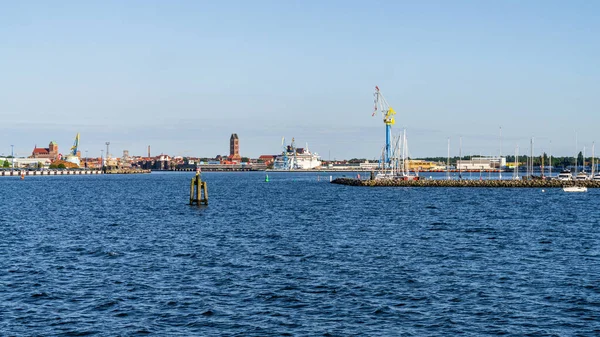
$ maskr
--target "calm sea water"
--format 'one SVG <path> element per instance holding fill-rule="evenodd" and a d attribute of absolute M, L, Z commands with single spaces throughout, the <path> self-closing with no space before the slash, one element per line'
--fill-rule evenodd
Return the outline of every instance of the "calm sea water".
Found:
<path fill-rule="evenodd" d="M 379 335 L 558 335 L 600 335 L 600 230 L 599 191 L 567 194 L 560 190 L 518 189 L 362 188 L 328 184 L 330 175 L 270 173 L 271 182 L 264 182 L 264 173 L 204 173 L 209 185 L 209 207 L 187 206 L 191 173 L 154 173 L 150 175 L 92 176 L 0 178 L 0 336 L 105 335 L 152 335 L 163 336 L 223 335 L 257 336 L 276 335 L 374 336 Z"/>

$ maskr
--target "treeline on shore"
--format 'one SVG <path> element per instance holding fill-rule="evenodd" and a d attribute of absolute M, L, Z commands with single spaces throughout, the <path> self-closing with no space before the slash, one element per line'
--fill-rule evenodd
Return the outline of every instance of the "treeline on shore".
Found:
<path fill-rule="evenodd" d="M 540 156 L 533 157 L 533 166 L 541 166 L 543 161 L 543 166 L 566 167 L 575 166 L 575 157 L 571 156 L 555 157 L 550 158 L 550 156 L 545 152 Z M 590 166 L 592 162 L 592 156 L 586 156 L 584 165 L 584 157 L 582 152 L 579 152 L 577 158 L 577 162 L 579 166 Z M 409 158 L 446 164 L 449 158 L 445 157 L 421 157 L 419 158 Z M 455 166 L 459 160 L 468 161 L 472 158 L 476 158 L 479 156 L 473 156 L 469 155 L 460 157 L 459 156 L 449 157 L 450 165 Z M 519 155 L 517 161 L 521 165 L 525 165 L 530 159 L 530 157 L 526 155 Z M 506 155 L 506 164 L 511 166 L 515 161 L 515 155 Z M 358 163 L 365 162 L 366 159 L 354 158 L 347 161 L 350 163 Z M 595 158 L 594 163 L 598 166 L 598 158 Z"/>

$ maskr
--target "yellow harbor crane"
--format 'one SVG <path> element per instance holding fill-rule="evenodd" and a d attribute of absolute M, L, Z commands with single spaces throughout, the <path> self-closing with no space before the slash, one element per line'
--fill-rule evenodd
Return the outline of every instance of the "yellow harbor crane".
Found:
<path fill-rule="evenodd" d="M 387 168 L 391 167 L 391 159 L 390 155 L 391 147 L 391 126 L 395 124 L 395 120 L 394 116 L 396 113 L 393 109 L 388 103 L 378 87 L 379 86 L 375 86 L 376 90 L 374 94 L 374 108 L 372 116 L 374 116 L 380 111 L 383 116 L 383 121 L 386 127 L 386 140 L 384 152 L 384 160 L 383 167 Z"/>

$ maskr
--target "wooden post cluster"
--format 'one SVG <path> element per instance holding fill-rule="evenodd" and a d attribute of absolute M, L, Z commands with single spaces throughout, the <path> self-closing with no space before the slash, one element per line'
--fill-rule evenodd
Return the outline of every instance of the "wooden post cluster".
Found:
<path fill-rule="evenodd" d="M 207 186 L 206 182 L 201 180 L 201 176 L 198 171 L 196 175 L 191 181 L 190 188 L 190 205 L 194 205 L 194 204 L 198 205 L 203 204 L 208 205 L 208 197 Z"/>

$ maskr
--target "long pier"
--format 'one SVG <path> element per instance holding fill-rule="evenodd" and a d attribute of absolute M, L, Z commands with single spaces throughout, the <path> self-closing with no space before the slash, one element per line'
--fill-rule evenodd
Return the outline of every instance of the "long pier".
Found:
<path fill-rule="evenodd" d="M 26 170 L 16 169 L 14 170 L 4 170 L 0 171 L 0 176 L 45 176 L 68 175 L 96 175 L 103 174 L 101 170 L 52 170 L 54 169 L 46 170 Z"/>
<path fill-rule="evenodd" d="M 560 188 L 568 186 L 584 186 L 588 188 L 600 188 L 600 181 L 587 180 L 583 181 L 570 181 L 533 179 L 527 180 L 454 180 L 431 179 L 411 180 L 378 179 L 370 180 L 363 180 L 351 178 L 337 178 L 332 181 L 333 184 L 347 185 L 352 186 L 379 187 L 449 187 L 490 188 Z"/>
<path fill-rule="evenodd" d="M 16 177 L 25 176 L 53 176 L 76 175 L 90 175 L 113 174 L 146 174 L 151 173 L 151 170 L 145 169 L 110 169 L 105 171 L 101 170 L 89 170 L 67 169 L 60 169 L 34 170 L 16 169 L 14 170 L 0 170 L 0 176 L 12 176 Z"/>

